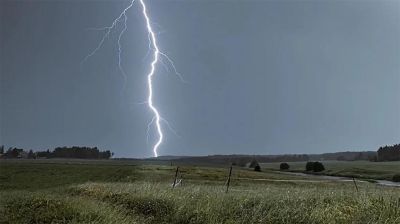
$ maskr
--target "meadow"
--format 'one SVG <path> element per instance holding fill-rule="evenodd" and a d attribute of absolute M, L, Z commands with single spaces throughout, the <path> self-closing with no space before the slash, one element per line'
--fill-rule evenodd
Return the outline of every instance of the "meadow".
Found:
<path fill-rule="evenodd" d="M 174 188 L 172 186 L 176 168 L 174 164 L 159 164 L 130 161 L 58 160 L 1 160 L 0 165 L 0 223 L 177 223 L 315 223 L 400 223 L 400 188 L 379 186 L 373 183 L 359 182 L 357 192 L 352 182 L 339 182 L 310 177 L 295 176 L 276 172 L 272 164 L 263 164 L 262 172 L 256 172 L 248 168 L 233 167 L 231 185 L 227 194 L 225 185 L 229 167 L 208 167 L 180 164 L 180 178 L 182 175 L 182 184 Z"/>
<path fill-rule="evenodd" d="M 395 174 L 400 174 L 400 161 L 388 162 L 380 162 L 358 161 L 323 161 L 325 169 L 320 174 L 336 176 L 349 177 L 353 177 L 362 179 L 379 180 L 391 180 Z M 298 172 L 304 172 L 305 170 L 306 162 L 289 162 L 290 167 L 289 171 Z M 264 163 L 260 165 L 265 169 L 274 170 L 279 170 L 279 163 Z"/>

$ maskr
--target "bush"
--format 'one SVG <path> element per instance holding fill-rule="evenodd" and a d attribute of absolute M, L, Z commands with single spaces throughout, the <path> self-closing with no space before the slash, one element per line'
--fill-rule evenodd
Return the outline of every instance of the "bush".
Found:
<path fill-rule="evenodd" d="M 324 170 L 325 170 L 324 165 L 323 164 L 319 162 L 315 162 L 314 164 L 313 171 L 316 172 L 320 172 Z"/>
<path fill-rule="evenodd" d="M 280 166 L 280 170 L 288 170 L 290 168 L 289 164 L 285 163 L 281 163 Z"/>
<path fill-rule="evenodd" d="M 258 164 L 254 167 L 254 171 L 260 172 L 261 170 L 261 168 L 259 164 Z"/>
<path fill-rule="evenodd" d="M 314 169 L 314 162 L 307 162 L 306 165 L 306 171 L 313 171 Z"/>
<path fill-rule="evenodd" d="M 249 167 L 250 168 L 254 168 L 258 165 L 259 165 L 257 161 L 258 160 L 253 159 L 250 164 Z"/>
<path fill-rule="evenodd" d="M 306 167 L 306 171 L 320 172 L 324 170 L 325 170 L 324 165 L 322 163 L 318 162 L 307 162 Z"/>
<path fill-rule="evenodd" d="M 392 179 L 394 182 L 400 182 L 400 174 L 395 174 Z"/>

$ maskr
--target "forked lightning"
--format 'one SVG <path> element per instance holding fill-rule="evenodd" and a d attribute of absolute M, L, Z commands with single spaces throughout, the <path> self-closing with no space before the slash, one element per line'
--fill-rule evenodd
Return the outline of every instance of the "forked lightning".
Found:
<path fill-rule="evenodd" d="M 154 122 L 157 132 L 158 138 L 152 149 L 155 157 L 158 157 L 158 147 L 162 144 L 164 136 L 163 131 L 161 125 L 161 121 L 166 121 L 160 115 L 159 111 L 153 102 L 153 80 L 158 63 L 161 62 L 162 63 L 161 57 L 167 60 L 173 70 L 178 77 L 183 81 L 182 76 L 177 71 L 175 65 L 171 59 L 164 53 L 159 50 L 158 44 L 157 37 L 153 29 L 151 20 L 148 14 L 146 5 L 144 0 L 139 0 L 140 4 L 142 8 L 142 13 L 145 20 L 145 23 L 149 40 L 149 51 L 153 53 L 152 55 L 153 57 L 150 66 L 150 70 L 147 75 L 148 97 L 146 103 L 150 109 L 154 116 L 148 126 L 148 129 Z M 122 67 L 121 62 L 121 55 L 122 51 L 121 42 L 121 38 L 124 34 L 127 29 L 127 17 L 126 13 L 134 4 L 135 0 L 132 0 L 130 3 L 120 14 L 112 23 L 111 26 L 100 28 L 95 30 L 100 30 L 105 31 L 105 33 L 95 49 L 83 59 L 84 63 L 88 58 L 92 56 L 101 48 L 105 41 L 109 36 L 112 30 L 116 28 L 119 23 L 123 22 L 123 27 L 119 33 L 117 42 L 118 46 L 118 67 L 124 79 L 124 89 L 127 78 L 126 74 Z M 167 122 L 165 123 L 169 126 Z"/>

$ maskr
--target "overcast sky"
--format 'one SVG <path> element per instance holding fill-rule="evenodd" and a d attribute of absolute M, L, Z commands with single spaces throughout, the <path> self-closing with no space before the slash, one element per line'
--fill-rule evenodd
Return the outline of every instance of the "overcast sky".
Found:
<path fill-rule="evenodd" d="M 148 10 L 157 32 L 160 48 L 174 60 L 176 67 L 187 82 L 182 82 L 172 73 L 159 66 L 156 71 L 154 100 L 162 115 L 176 131 L 176 136 L 164 123 L 165 140 L 158 152 L 163 155 L 319 153 L 348 150 L 375 150 L 382 145 L 400 143 L 400 1 L 199 1 L 147 0 Z M 104 33 L 89 28 L 109 26 L 124 8 L 130 1 L 19 1 L 1 0 L 0 5 L 0 144 L 38 150 L 63 146 L 96 146 L 114 151 L 117 157 L 152 157 L 151 145 L 155 143 L 154 126 L 150 131 L 150 138 L 146 144 L 147 125 L 152 117 L 147 105 L 139 103 L 147 99 L 146 75 L 151 57 L 146 57 L 148 42 L 140 5 L 137 1 L 128 12 L 128 30 L 122 38 L 122 65 L 128 76 L 125 90 L 122 90 L 123 79 L 118 69 L 117 39 L 121 24 L 93 57 L 82 63 L 83 58 L 96 47 Z"/>

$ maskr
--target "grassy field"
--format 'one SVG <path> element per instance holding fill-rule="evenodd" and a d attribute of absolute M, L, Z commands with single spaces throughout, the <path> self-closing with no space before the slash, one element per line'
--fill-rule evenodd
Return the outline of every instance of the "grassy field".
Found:
<path fill-rule="evenodd" d="M 353 183 L 328 181 L 312 177 L 304 177 L 282 174 L 265 169 L 261 173 L 243 168 L 234 167 L 229 193 L 225 193 L 225 183 L 229 168 L 185 166 L 181 166 L 183 177 L 183 185 L 172 189 L 171 185 L 176 167 L 165 165 L 154 165 L 128 161 L 88 161 L 76 160 L 4 161 L 0 162 L 0 223 L 183 223 L 327 223 L 400 223 L 400 188 L 378 186 L 372 183 L 359 183 L 359 192 L 355 191 Z"/>
<path fill-rule="evenodd" d="M 323 174 L 336 176 L 353 177 L 365 179 L 390 180 L 392 180 L 392 177 L 396 174 L 400 174 L 400 161 L 390 162 L 380 162 L 358 161 L 322 161 L 325 167 L 325 171 L 321 172 Z M 305 170 L 306 162 L 289 162 L 290 167 L 290 171 L 302 172 Z M 261 163 L 262 168 L 272 170 L 279 170 L 280 163 Z"/>

